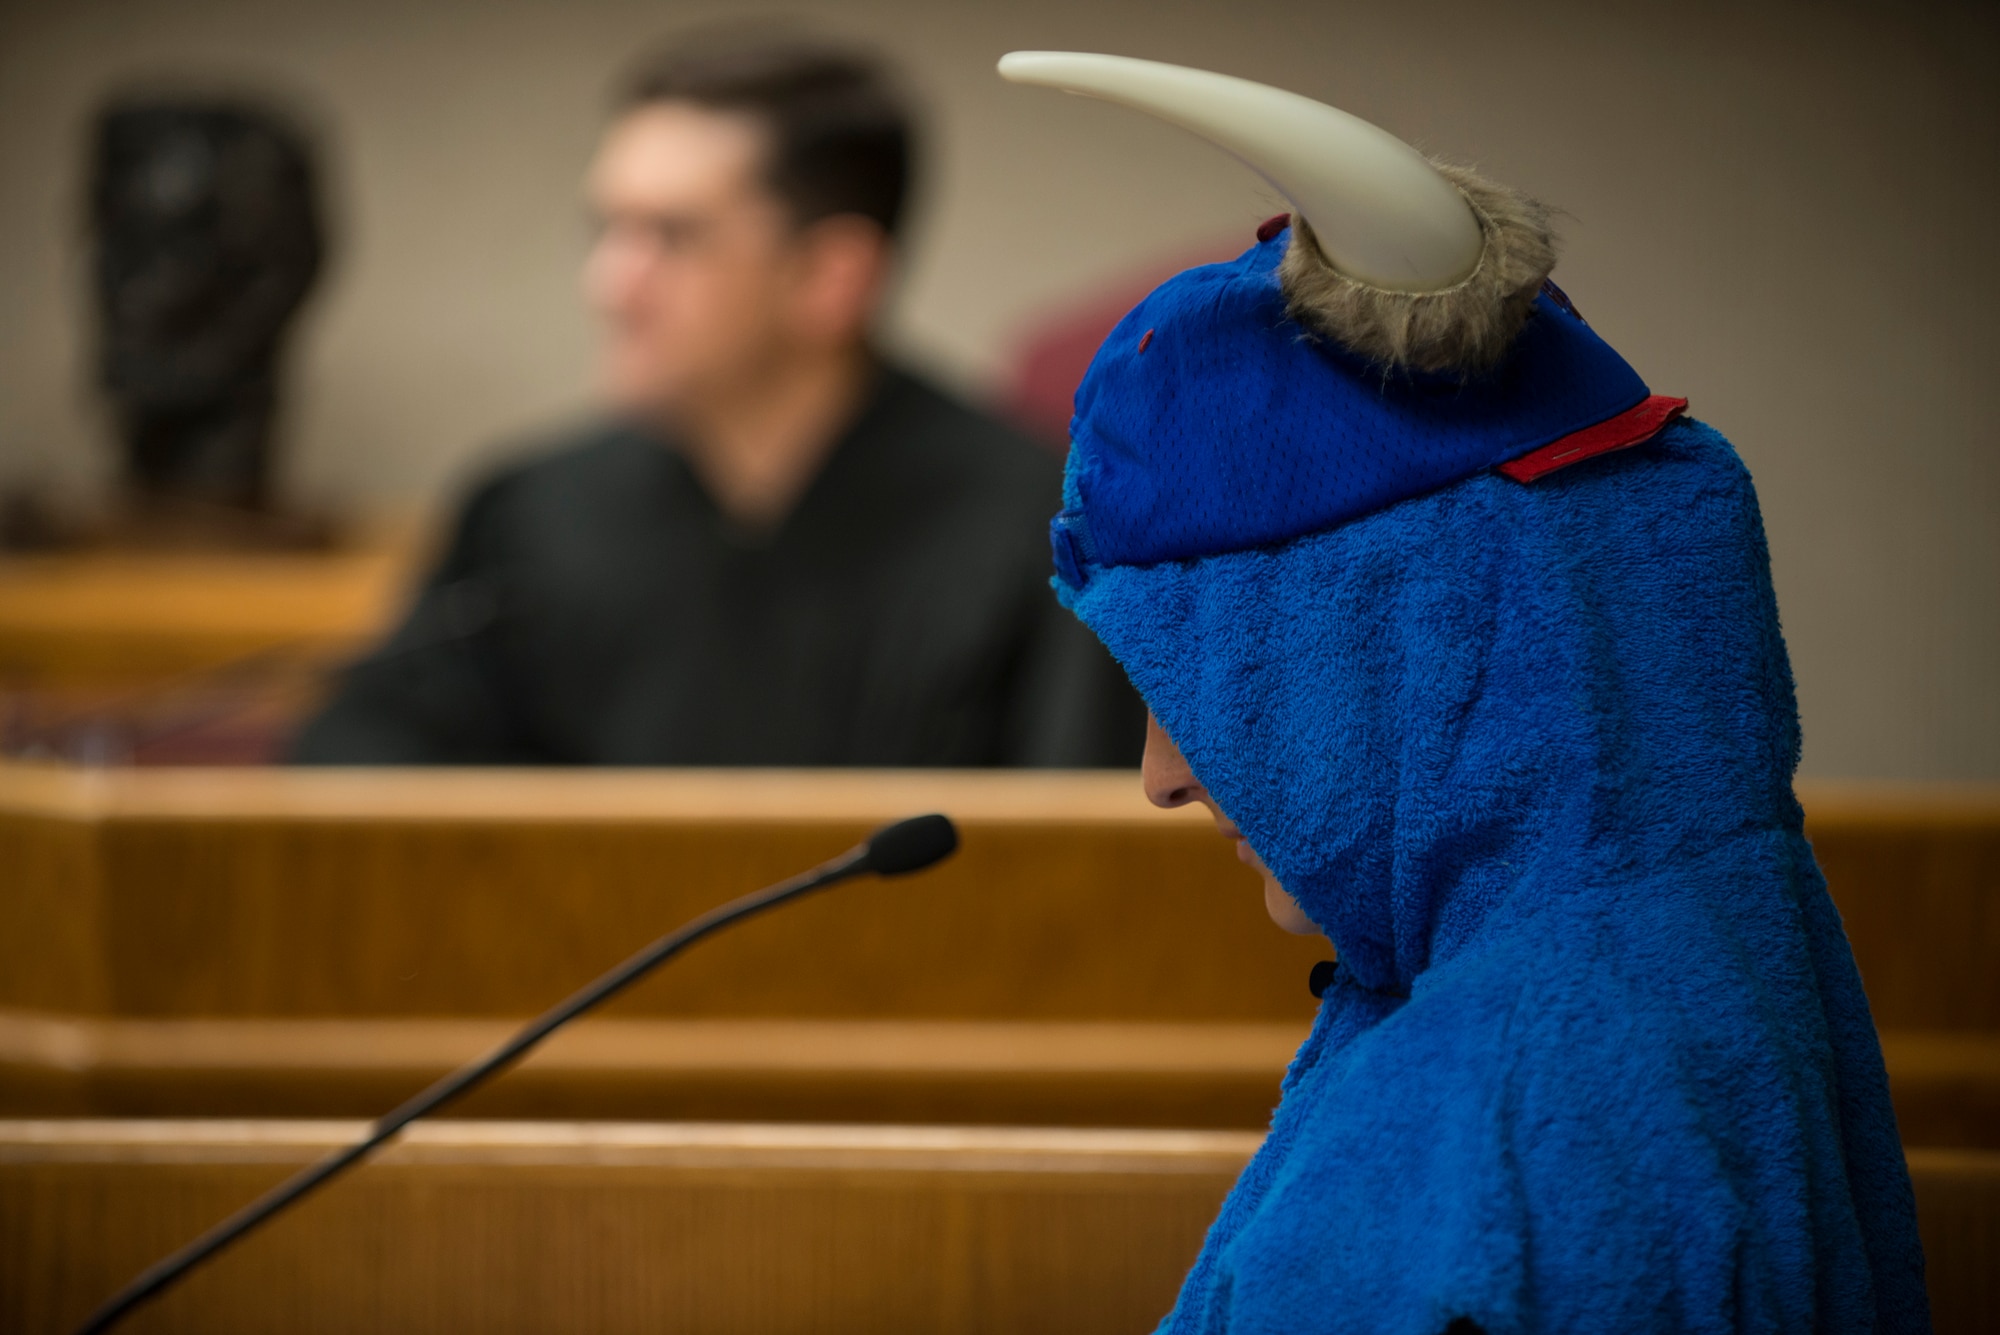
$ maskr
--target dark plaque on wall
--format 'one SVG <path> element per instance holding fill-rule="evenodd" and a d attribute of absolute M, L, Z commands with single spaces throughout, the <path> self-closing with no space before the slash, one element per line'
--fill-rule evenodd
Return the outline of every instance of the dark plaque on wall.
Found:
<path fill-rule="evenodd" d="M 246 101 L 187 97 L 127 97 L 106 104 L 96 125 L 90 208 L 94 250 L 94 289 L 100 322 L 99 380 L 112 405 L 121 447 L 125 524 L 191 534 L 206 527 L 223 540 L 299 541 L 313 525 L 284 516 L 273 493 L 273 438 L 286 333 L 320 270 L 324 246 L 312 146 L 284 114 Z"/>

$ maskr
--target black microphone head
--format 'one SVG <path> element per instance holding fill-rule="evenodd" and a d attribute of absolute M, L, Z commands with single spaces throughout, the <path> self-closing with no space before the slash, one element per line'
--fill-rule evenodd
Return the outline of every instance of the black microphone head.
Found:
<path fill-rule="evenodd" d="M 866 869 L 882 876 L 895 876 L 919 871 L 949 856 L 958 847 L 958 834 L 952 821 L 944 815 L 934 813 L 908 818 L 880 829 L 866 843 Z"/>

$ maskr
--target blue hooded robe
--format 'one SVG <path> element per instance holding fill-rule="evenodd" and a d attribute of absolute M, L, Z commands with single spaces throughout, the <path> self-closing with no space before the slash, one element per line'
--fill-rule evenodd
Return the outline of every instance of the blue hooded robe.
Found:
<path fill-rule="evenodd" d="M 1557 295 L 1543 297 L 1506 366 L 1472 386 L 1390 375 L 1310 339 L 1285 316 L 1274 241 L 1163 286 L 1112 333 L 1079 394 L 1064 514 L 1055 524 L 1060 596 L 1109 646 L 1210 793 L 1338 952 L 1339 968 L 1287 1077 L 1269 1136 L 1228 1198 L 1163 1330 L 1243 1335 L 1360 1332 L 1923 1331 L 1929 1325 L 1912 1198 L 1866 998 L 1790 789 L 1800 735 L 1757 504 L 1747 471 L 1719 433 L 1683 419 L 1641 445 L 1523 484 L 1491 467 L 1630 407 L 1646 388 Z"/>

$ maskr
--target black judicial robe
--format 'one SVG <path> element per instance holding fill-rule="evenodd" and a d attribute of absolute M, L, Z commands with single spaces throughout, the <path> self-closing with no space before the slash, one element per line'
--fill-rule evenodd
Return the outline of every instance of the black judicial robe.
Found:
<path fill-rule="evenodd" d="M 392 637 L 346 672 L 331 700 L 294 741 L 298 763 L 868 766 L 1125 766 L 1138 762 L 1144 710 L 1114 662 L 1050 592 L 1047 520 L 1059 507 L 1059 464 L 1035 446 L 904 372 L 884 369 L 866 406 L 790 516 L 772 534 L 746 535 L 722 516 L 677 452 L 637 429 L 614 426 L 499 474 L 472 493 L 447 550 Z"/>

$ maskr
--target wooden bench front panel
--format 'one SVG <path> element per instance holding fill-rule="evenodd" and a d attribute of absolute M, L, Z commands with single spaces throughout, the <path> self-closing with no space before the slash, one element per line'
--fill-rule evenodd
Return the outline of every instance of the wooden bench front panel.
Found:
<path fill-rule="evenodd" d="M 1146 1332 L 1165 1312 L 1215 1210 L 1258 1138 L 1236 1133 L 440 1122 L 423 1128 L 196 1275 L 132 1323 L 133 1332 L 481 1332 L 717 1330 L 739 1331 Z M 0 1330 L 62 1333 L 134 1273 L 294 1169 L 362 1130 L 359 1123 L 14 1123 L 0 1123 Z M 2000 1303 L 2000 1155 L 1919 1151 L 1910 1154 L 1938 1332 L 1985 1332 Z"/>
<path fill-rule="evenodd" d="M 1025 1132 L 876 1129 L 441 1123 L 425 1128 L 213 1263 L 132 1323 L 134 1332 L 254 1333 L 643 1331 L 832 1332 L 1147 1332 L 1166 1311 L 1216 1209 L 1257 1139 L 1242 1134 Z M 0 1328 L 23 1335 L 65 1331 L 139 1269 L 361 1127 L 357 1124 L 0 1124 Z"/>
<path fill-rule="evenodd" d="M 97 775 L 0 768 L 0 1114 L 355 1115 L 386 1107 L 668 927 L 723 899 L 821 860 L 893 816 L 938 807 L 961 818 L 964 851 L 935 872 L 906 880 L 848 884 L 707 942 L 608 1010 L 609 1019 L 480 1095 L 461 1111 L 483 1116 L 788 1118 L 1262 1127 L 1285 1060 L 1314 1010 L 1304 975 L 1328 946 L 1274 930 L 1251 878 L 1199 813 L 1151 810 L 1130 774 L 183 772 Z M 1907 1143 L 2000 1147 L 2000 798 L 1970 790 L 1807 789 L 1809 828 L 1851 935 L 1879 1025 Z M 747 1039 L 721 1065 L 699 1054 L 732 1024 L 767 1035 L 793 1021 L 786 1043 L 813 1052 L 803 1065 Z M 1141 1070 L 1116 1054 L 1178 1051 L 1185 1057 Z M 1098 1052 L 1101 1061 L 1050 1068 L 1047 1053 Z"/>

